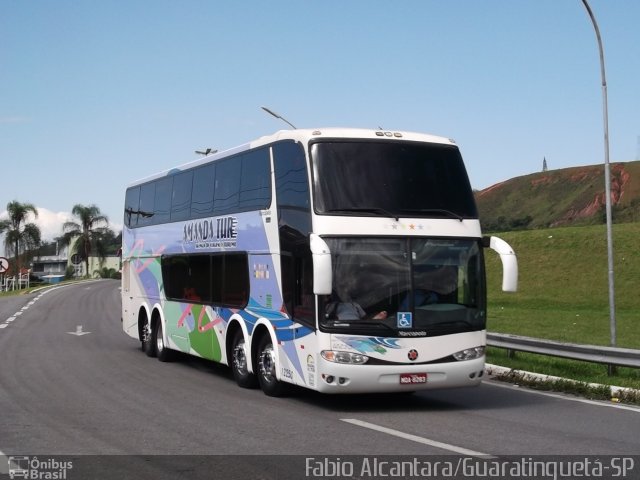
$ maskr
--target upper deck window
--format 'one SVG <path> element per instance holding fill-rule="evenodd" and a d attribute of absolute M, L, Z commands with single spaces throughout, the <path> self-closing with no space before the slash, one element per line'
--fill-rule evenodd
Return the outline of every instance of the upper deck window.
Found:
<path fill-rule="evenodd" d="M 313 166 L 315 205 L 316 212 L 320 214 L 341 214 L 346 215 L 451 218 L 477 218 L 477 211 L 470 183 L 458 147 L 451 145 L 398 141 L 364 141 L 331 139 L 327 141 L 319 141 L 311 145 L 311 157 Z"/>
<path fill-rule="evenodd" d="M 271 187 L 270 150 L 267 146 L 245 152 L 182 171 L 171 171 L 167 175 L 130 188 L 126 192 L 124 222 L 127 227 L 134 228 L 184 220 L 267 209 L 271 204 Z"/>

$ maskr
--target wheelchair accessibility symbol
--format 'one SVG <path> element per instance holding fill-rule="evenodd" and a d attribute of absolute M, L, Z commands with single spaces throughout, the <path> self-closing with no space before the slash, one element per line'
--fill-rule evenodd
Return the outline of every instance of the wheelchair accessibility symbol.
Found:
<path fill-rule="evenodd" d="M 410 312 L 398 312 L 397 317 L 397 328 L 412 328 L 412 313 Z"/>

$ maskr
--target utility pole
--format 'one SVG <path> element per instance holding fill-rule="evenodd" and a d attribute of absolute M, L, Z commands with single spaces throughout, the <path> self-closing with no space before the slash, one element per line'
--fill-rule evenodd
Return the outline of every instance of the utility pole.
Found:
<path fill-rule="evenodd" d="M 605 195 L 607 238 L 608 270 L 609 297 L 610 315 L 610 328 L 611 346 L 615 347 L 617 342 L 616 335 L 615 299 L 614 282 L 613 249 L 612 231 L 611 198 L 609 151 L 608 112 L 607 89 L 604 55 L 603 47 L 599 28 L 594 15 L 587 0 L 581 0 L 586 9 L 594 28 L 598 45 L 601 71 L 603 106 L 604 139 L 605 161 L 604 165 L 605 181 Z M 615 370 L 615 366 L 609 365 L 609 373 L 612 374 Z"/>

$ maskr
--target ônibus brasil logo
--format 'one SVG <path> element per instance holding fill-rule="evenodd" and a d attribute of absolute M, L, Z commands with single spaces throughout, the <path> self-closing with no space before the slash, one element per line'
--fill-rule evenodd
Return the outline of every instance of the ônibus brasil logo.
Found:
<path fill-rule="evenodd" d="M 68 470 L 73 469 L 73 461 L 62 461 L 52 458 L 43 458 L 24 456 L 8 456 L 8 474 L 11 479 L 18 478 L 45 480 L 63 480 L 67 479 Z"/>

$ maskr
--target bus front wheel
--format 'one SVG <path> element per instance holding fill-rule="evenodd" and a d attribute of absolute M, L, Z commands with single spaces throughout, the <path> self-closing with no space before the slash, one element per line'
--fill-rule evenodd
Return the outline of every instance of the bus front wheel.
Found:
<path fill-rule="evenodd" d="M 261 388 L 266 395 L 275 397 L 280 396 L 286 393 L 287 387 L 284 383 L 278 380 L 276 376 L 277 368 L 273 344 L 269 335 L 265 334 L 260 341 L 258 349 L 258 379 Z"/>

